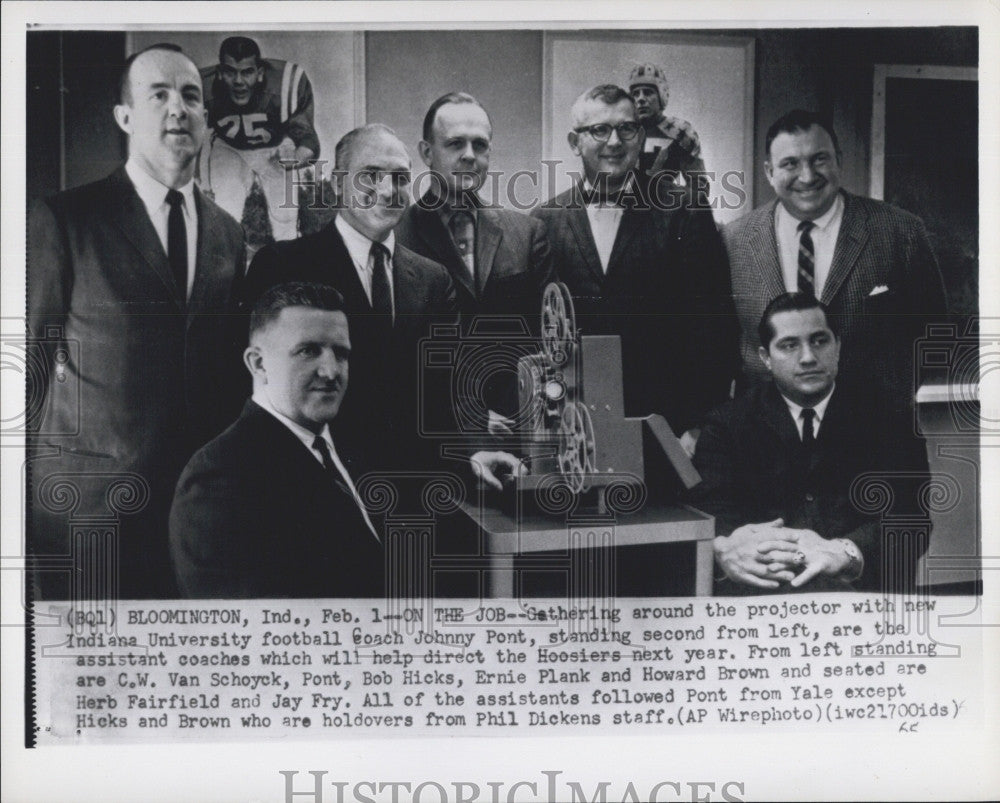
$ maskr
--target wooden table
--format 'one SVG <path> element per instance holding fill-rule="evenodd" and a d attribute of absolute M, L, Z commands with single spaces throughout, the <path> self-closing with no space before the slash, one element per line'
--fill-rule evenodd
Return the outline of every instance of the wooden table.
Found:
<path fill-rule="evenodd" d="M 695 595 L 711 596 L 714 562 L 713 546 L 714 518 L 686 505 L 648 504 L 635 513 L 615 516 L 585 515 L 556 517 L 534 512 L 520 512 L 514 515 L 493 507 L 465 502 L 460 508 L 480 527 L 484 537 L 483 542 L 490 561 L 488 588 L 492 597 L 513 598 L 515 582 L 515 557 L 545 552 L 565 553 L 569 557 L 576 550 L 605 547 L 624 547 L 654 544 L 692 543 L 696 552 Z"/>

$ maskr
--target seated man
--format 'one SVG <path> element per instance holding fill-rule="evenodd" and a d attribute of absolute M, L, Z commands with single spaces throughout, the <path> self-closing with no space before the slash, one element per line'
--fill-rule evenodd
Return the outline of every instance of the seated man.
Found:
<path fill-rule="evenodd" d="M 759 324 L 760 357 L 773 379 L 709 414 L 693 460 L 703 480 L 692 492 L 692 503 L 716 517 L 715 557 L 718 569 L 726 578 L 717 583 L 717 593 L 754 593 L 760 590 L 847 588 L 894 590 L 913 587 L 917 559 L 925 549 L 929 524 L 916 499 L 929 480 L 925 443 L 913 434 L 912 421 L 889 412 L 885 399 L 870 401 L 868 394 L 836 384 L 840 346 L 836 322 L 811 294 L 785 293 L 769 303 Z M 859 476 L 875 472 L 893 513 L 910 515 L 907 535 L 885 534 Z"/>
<path fill-rule="evenodd" d="M 253 378 L 253 394 L 236 423 L 193 455 L 179 480 L 170 517 L 170 546 L 181 594 L 197 598 L 271 597 L 380 597 L 384 588 L 383 546 L 359 499 L 351 477 L 340 460 L 328 427 L 340 408 L 347 386 L 350 341 L 343 297 L 332 287 L 308 283 L 289 283 L 271 288 L 259 299 L 251 313 L 249 343 L 243 359 Z"/>
<path fill-rule="evenodd" d="M 317 283 L 289 282 L 264 291 L 251 312 L 249 342 L 243 358 L 253 380 L 253 393 L 237 422 L 193 455 L 178 483 L 170 517 L 170 551 L 182 596 L 198 598 L 272 597 L 307 598 L 382 596 L 384 587 L 384 548 L 377 530 L 362 505 L 351 476 L 337 452 L 329 426 L 338 413 L 347 388 L 351 345 L 344 299 L 336 289 Z M 522 470 L 518 461 L 505 453 L 479 452 L 471 456 L 471 469 L 485 482 L 500 488 L 499 474 Z"/>

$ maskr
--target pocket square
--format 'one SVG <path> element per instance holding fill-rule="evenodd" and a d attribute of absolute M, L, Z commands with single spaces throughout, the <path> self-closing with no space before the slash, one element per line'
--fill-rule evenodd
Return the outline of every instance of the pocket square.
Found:
<path fill-rule="evenodd" d="M 888 292 L 889 288 L 885 285 L 880 285 L 875 287 L 870 291 L 869 296 L 873 296 Z"/>

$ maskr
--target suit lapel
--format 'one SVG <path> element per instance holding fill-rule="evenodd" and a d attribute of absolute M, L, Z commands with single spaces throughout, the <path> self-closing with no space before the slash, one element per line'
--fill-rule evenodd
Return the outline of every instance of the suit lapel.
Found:
<path fill-rule="evenodd" d="M 843 390 L 839 392 L 835 389 L 829 400 L 816 440 L 816 447 L 813 451 L 810 462 L 810 471 L 814 470 L 819 466 L 821 453 L 829 455 L 832 449 L 842 445 L 852 432 L 857 432 L 857 422 L 849 421 L 851 405 Z"/>
<path fill-rule="evenodd" d="M 503 236 L 502 228 L 496 223 L 488 210 L 480 209 L 477 214 L 476 239 L 476 256 L 475 260 L 476 272 L 476 282 L 479 295 L 482 295 L 491 274 L 495 257 Z"/>
<path fill-rule="evenodd" d="M 763 211 L 761 225 L 752 227 L 750 235 L 750 247 L 752 251 L 752 259 L 766 293 L 766 298 L 774 298 L 786 292 L 777 245 L 774 224 L 774 214 L 777 202 L 775 200 Z"/>
<path fill-rule="evenodd" d="M 393 275 L 396 316 L 394 329 L 397 333 L 407 329 L 421 317 L 422 309 L 420 305 L 419 278 L 416 268 L 408 257 L 407 252 L 397 243 L 393 261 Z"/>
<path fill-rule="evenodd" d="M 189 326 L 197 312 L 205 308 L 214 306 L 210 291 L 216 283 L 216 278 L 224 275 L 228 267 L 226 257 L 216 248 L 218 241 L 214 233 L 220 230 L 220 221 L 218 213 L 214 206 L 205 203 L 197 187 L 194 194 L 198 216 L 197 249 L 194 279 L 191 295 L 187 302 L 188 322 Z M 229 303 L 227 298 L 224 303 Z"/>
<path fill-rule="evenodd" d="M 436 260 L 445 266 L 451 274 L 457 286 L 470 296 L 473 301 L 478 297 L 473 279 L 452 238 L 437 211 L 418 205 L 412 211 L 414 227 L 419 237 L 425 244 Z M 439 203 L 425 194 L 421 202 L 430 205 Z M 477 231 L 477 262 L 479 248 Z M 483 216 L 480 211 L 480 223 Z"/>
<path fill-rule="evenodd" d="M 830 271 L 821 293 L 821 301 L 825 304 L 829 305 L 853 269 L 864 249 L 869 237 L 867 222 L 863 213 L 853 201 L 850 194 L 843 193 L 845 206 Z"/>
<path fill-rule="evenodd" d="M 764 391 L 764 417 L 770 427 L 774 430 L 787 453 L 795 454 L 802 446 L 797 427 L 793 420 L 789 409 L 784 399 L 773 383 L 770 383 Z"/>
<path fill-rule="evenodd" d="M 243 417 L 251 420 L 263 432 L 269 455 L 276 456 L 283 453 L 293 470 L 289 473 L 295 476 L 308 478 L 318 494 L 338 493 L 343 495 L 345 505 L 356 512 L 358 519 L 362 522 L 361 528 L 371 533 L 380 542 L 379 535 L 364 522 L 360 506 L 338 470 L 330 475 L 306 445 L 281 422 L 255 402 L 249 399 L 244 408 Z M 276 459 L 275 464 L 280 465 L 281 461 Z M 321 505 L 322 501 L 317 500 L 317 505 Z"/>
<path fill-rule="evenodd" d="M 317 459 L 310 454 L 308 448 L 281 422 L 255 402 L 249 399 L 244 408 L 243 417 L 250 419 L 264 434 L 269 454 L 275 457 L 282 454 L 296 470 L 297 476 L 307 476 L 319 483 L 324 477 L 324 469 Z M 280 461 L 275 460 L 275 464 L 280 466 Z"/>
<path fill-rule="evenodd" d="M 618 267 L 626 251 L 629 243 L 640 227 L 639 214 L 633 209 L 625 209 L 621 218 L 609 259 L 607 272 L 609 276 L 622 269 Z"/>
<path fill-rule="evenodd" d="M 578 248 L 589 270 L 603 283 L 605 274 L 601 266 L 596 244 L 591 230 L 584 200 L 579 185 L 575 185 L 572 190 L 567 204 L 567 220 L 577 242 Z"/>
<path fill-rule="evenodd" d="M 183 308 L 181 291 L 178 287 L 171 270 L 167 256 L 142 201 L 135 190 L 123 167 L 110 176 L 113 199 L 111 206 L 111 219 L 127 241 L 137 250 L 164 285 L 178 308 Z"/>
<path fill-rule="evenodd" d="M 319 242 L 320 264 L 325 264 L 330 276 L 317 277 L 317 280 L 331 283 L 341 292 L 349 309 L 371 310 L 371 303 L 362 283 L 349 251 L 335 225 L 332 221 L 322 232 L 324 236 Z"/>

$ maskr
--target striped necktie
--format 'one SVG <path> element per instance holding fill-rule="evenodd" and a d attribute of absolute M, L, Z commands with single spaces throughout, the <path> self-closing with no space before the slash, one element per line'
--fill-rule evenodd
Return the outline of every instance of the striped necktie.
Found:
<path fill-rule="evenodd" d="M 810 232 L 816 225 L 811 221 L 801 221 L 798 226 L 800 236 L 798 254 L 798 263 L 797 288 L 799 292 L 815 296 L 815 257 L 814 246 Z"/>
<path fill-rule="evenodd" d="M 453 213 L 449 221 L 449 228 L 461 256 L 470 272 L 474 277 L 475 253 L 475 225 L 472 215 L 466 211 L 458 210 Z"/>

